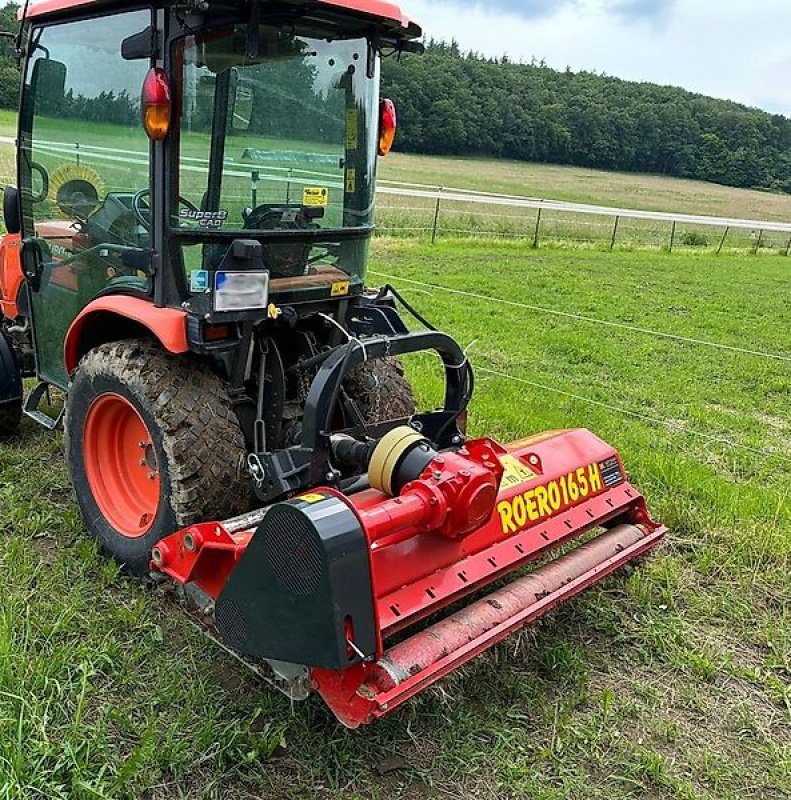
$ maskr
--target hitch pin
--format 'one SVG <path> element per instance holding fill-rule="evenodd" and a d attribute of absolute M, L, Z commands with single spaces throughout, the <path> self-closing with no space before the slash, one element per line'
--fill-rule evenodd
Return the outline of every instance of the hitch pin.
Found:
<path fill-rule="evenodd" d="M 347 644 L 351 649 L 360 659 L 365 660 L 366 656 L 357 646 L 352 640 L 347 638 Z"/>

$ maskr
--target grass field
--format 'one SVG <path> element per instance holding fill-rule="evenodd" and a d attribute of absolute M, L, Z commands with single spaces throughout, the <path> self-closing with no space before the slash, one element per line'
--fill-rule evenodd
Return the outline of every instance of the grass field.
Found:
<path fill-rule="evenodd" d="M 505 194 L 617 207 L 752 219 L 756 218 L 784 222 L 791 219 L 791 196 L 737 189 L 704 182 L 652 175 L 639 175 L 554 165 L 474 158 L 441 158 L 398 153 L 394 153 L 382 162 L 380 177 L 387 180 L 408 182 Z"/>
<path fill-rule="evenodd" d="M 613 578 L 528 632 L 504 644 L 375 727 L 351 734 L 338 726 L 316 699 L 293 709 L 205 640 L 153 593 L 121 576 L 84 537 L 60 459 L 61 439 L 25 424 L 21 437 L 0 447 L 0 799 L 189 798 L 515 798 L 527 800 L 661 798 L 724 800 L 777 800 L 791 796 L 791 554 L 791 375 L 787 259 L 556 251 L 536 252 L 514 243 L 444 242 L 434 247 L 380 238 L 375 249 L 372 280 L 393 282 L 438 325 L 457 334 L 478 367 L 478 394 L 471 421 L 474 431 L 511 439 L 542 429 L 585 425 L 617 445 L 657 516 L 673 529 L 667 545 L 635 572 Z M 558 316 L 558 311 L 766 353 L 754 355 Z M 431 403 L 440 388 L 429 359 L 408 365 L 422 399 Z"/>

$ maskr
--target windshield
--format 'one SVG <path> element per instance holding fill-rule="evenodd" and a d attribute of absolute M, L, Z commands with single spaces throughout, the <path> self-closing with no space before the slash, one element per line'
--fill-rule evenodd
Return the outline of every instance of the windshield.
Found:
<path fill-rule="evenodd" d="M 175 155 L 174 175 L 177 181 L 172 202 L 171 226 L 177 231 L 222 232 L 252 237 L 275 232 L 310 232 L 301 243 L 265 244 L 265 259 L 274 276 L 308 275 L 312 263 L 328 261 L 353 275 L 362 274 L 366 243 L 317 239 L 319 231 L 368 230 L 373 223 L 374 181 L 378 127 L 378 58 L 371 63 L 366 39 L 334 40 L 312 38 L 274 27 L 260 26 L 252 37 L 247 24 L 183 38 L 177 48 L 177 64 L 181 64 L 181 136 Z M 187 269 L 211 269 L 219 251 L 216 244 L 184 249 L 202 251 L 185 258 Z"/>

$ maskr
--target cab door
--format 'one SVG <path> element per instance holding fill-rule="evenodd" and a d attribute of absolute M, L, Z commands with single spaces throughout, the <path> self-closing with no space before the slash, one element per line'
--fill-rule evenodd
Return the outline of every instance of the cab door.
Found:
<path fill-rule="evenodd" d="M 151 10 L 134 11 L 32 28 L 20 119 L 19 152 L 22 231 L 26 253 L 35 252 L 35 268 L 29 278 L 38 374 L 42 380 L 65 389 L 68 383 L 63 354 L 63 344 L 67 330 L 78 313 L 97 296 L 107 293 L 151 294 L 147 265 L 150 243 L 149 185 L 150 179 L 150 144 L 141 123 L 140 92 L 150 62 L 123 60 L 121 52 L 122 41 L 151 25 Z M 26 268 L 29 274 L 31 259 L 25 257 Z"/>

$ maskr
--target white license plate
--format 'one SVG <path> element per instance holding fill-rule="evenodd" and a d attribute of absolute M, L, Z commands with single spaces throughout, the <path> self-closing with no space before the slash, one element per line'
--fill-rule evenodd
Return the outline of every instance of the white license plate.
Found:
<path fill-rule="evenodd" d="M 248 311 L 253 310 L 264 309 L 268 306 L 269 272 L 234 272 L 218 271 L 215 276 L 214 308 L 216 312 Z"/>

